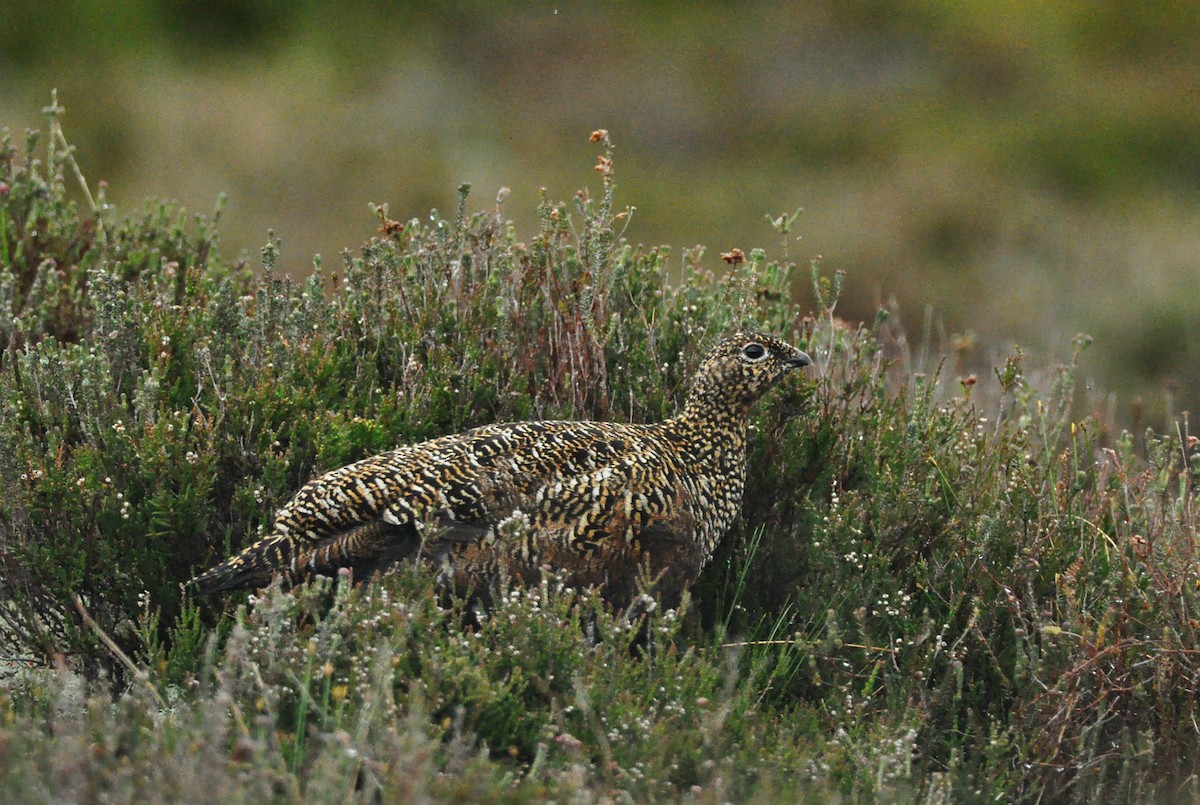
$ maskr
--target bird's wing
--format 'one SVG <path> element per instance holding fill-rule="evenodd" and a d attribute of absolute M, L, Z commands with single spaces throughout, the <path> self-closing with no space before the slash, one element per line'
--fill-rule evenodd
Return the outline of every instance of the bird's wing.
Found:
<path fill-rule="evenodd" d="M 695 524 L 693 500 L 678 479 L 679 469 L 655 447 L 642 444 L 590 470 L 569 476 L 549 475 L 524 488 L 484 520 L 451 523 L 421 544 L 421 558 L 439 569 L 445 580 L 461 591 L 480 588 L 502 579 L 536 579 L 544 567 L 554 568 L 571 587 L 602 586 L 615 601 L 628 601 L 636 592 L 642 567 L 648 564 L 652 575 L 666 573 L 679 589 L 698 571 L 700 550 L 694 538 Z M 502 472 L 491 475 L 505 484 Z"/>
<path fill-rule="evenodd" d="M 373 557 L 415 550 L 425 525 L 446 523 L 446 537 L 466 541 L 482 538 L 496 520 L 495 513 L 509 511 L 526 501 L 526 492 L 554 474 L 593 466 L 624 444 L 612 440 L 610 427 L 593 423 L 539 422 L 485 426 L 459 435 L 443 437 L 368 458 L 324 474 L 305 485 L 278 513 L 271 533 L 221 564 L 193 579 L 193 584 L 209 593 L 265 582 L 278 572 L 291 576 L 374 562 Z"/>

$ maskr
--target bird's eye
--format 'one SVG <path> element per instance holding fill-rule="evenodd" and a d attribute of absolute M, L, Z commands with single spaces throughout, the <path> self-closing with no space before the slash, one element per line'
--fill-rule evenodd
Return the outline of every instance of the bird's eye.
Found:
<path fill-rule="evenodd" d="M 742 356 L 749 361 L 756 362 L 762 360 L 766 355 L 766 350 L 760 343 L 752 342 L 743 346 Z"/>

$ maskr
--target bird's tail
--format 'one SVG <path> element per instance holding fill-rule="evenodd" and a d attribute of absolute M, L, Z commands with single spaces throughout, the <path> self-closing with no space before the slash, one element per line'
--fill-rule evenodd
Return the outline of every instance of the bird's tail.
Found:
<path fill-rule="evenodd" d="M 317 542 L 300 544 L 290 536 L 277 533 L 259 540 L 229 559 L 192 579 L 189 584 L 203 594 L 214 594 L 242 587 L 265 586 L 275 574 L 281 574 L 288 583 L 313 575 L 336 575 L 340 568 L 351 568 L 356 578 L 364 579 L 415 553 L 420 548 L 420 540 L 412 526 L 394 526 L 381 521 L 371 521 L 356 526 Z"/>
<path fill-rule="evenodd" d="M 290 537 L 276 534 L 259 540 L 232 557 L 192 579 L 188 584 L 203 594 L 213 594 L 243 587 L 266 584 L 276 572 L 289 576 L 295 571 L 292 565 L 296 547 Z"/>

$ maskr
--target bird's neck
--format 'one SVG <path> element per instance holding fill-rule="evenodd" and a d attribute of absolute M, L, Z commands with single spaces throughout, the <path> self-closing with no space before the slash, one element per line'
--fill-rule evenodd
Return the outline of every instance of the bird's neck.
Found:
<path fill-rule="evenodd" d="M 708 457 L 719 457 L 724 461 L 740 462 L 744 458 L 748 423 L 748 410 L 731 404 L 727 401 L 722 405 L 714 405 L 695 400 L 694 394 L 679 414 L 663 423 L 664 427 L 678 435 L 682 441 L 699 449 L 697 459 Z"/>
<path fill-rule="evenodd" d="M 704 384 L 697 384 L 691 391 L 678 418 L 699 422 L 721 423 L 729 421 L 739 421 L 745 426 L 756 399 L 748 394 L 740 396 L 731 393 L 729 389 L 719 388 Z"/>

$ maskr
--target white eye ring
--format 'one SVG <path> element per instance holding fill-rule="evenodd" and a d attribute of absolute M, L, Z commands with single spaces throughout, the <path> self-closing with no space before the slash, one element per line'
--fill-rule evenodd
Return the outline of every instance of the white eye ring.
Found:
<path fill-rule="evenodd" d="M 743 348 L 741 354 L 744 359 L 751 362 L 757 362 L 762 360 L 766 357 L 768 353 L 766 349 L 762 344 L 755 342 L 749 342 Z"/>

